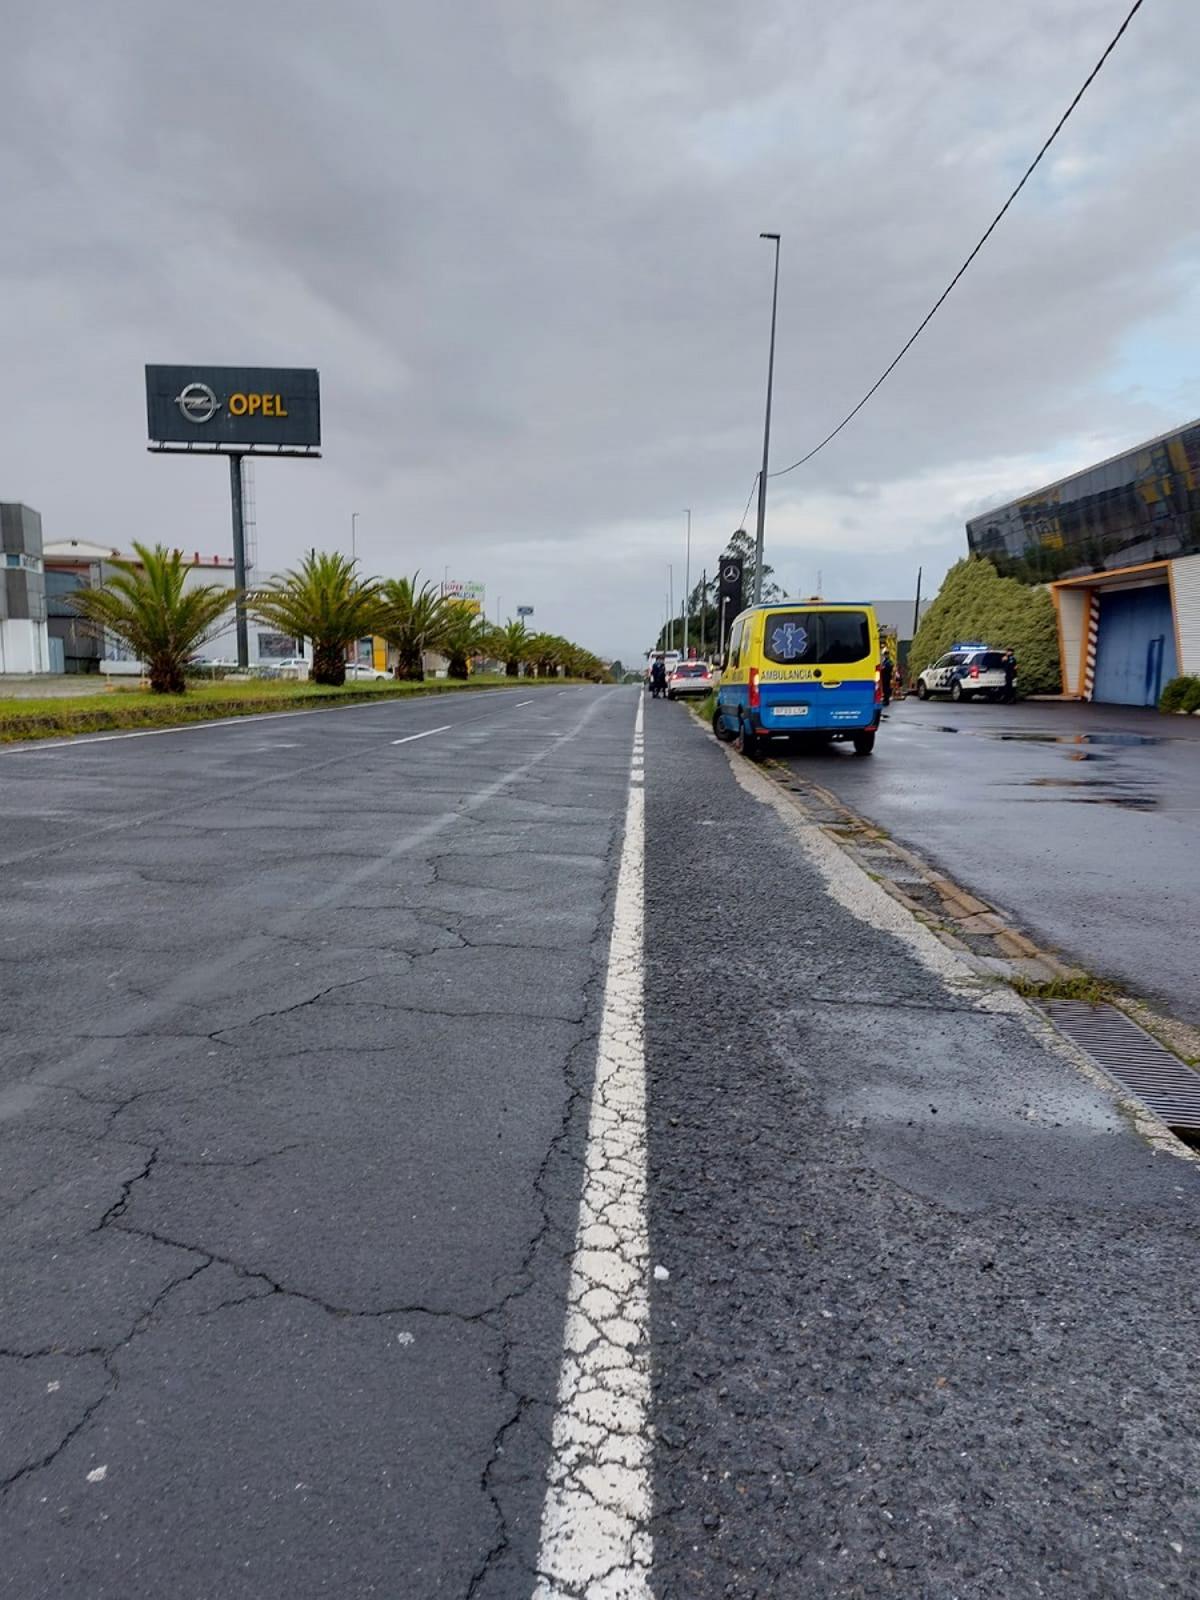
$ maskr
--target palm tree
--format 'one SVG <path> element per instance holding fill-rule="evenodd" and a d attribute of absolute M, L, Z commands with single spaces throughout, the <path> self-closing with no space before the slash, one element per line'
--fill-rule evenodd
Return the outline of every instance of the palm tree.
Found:
<path fill-rule="evenodd" d="M 396 678 L 421 682 L 424 677 L 423 655 L 425 651 L 441 649 L 447 629 L 454 619 L 456 603 L 441 595 L 431 582 L 418 585 L 419 572 L 408 578 L 387 580 L 382 589 L 383 613 L 380 632 L 397 651 Z"/>
<path fill-rule="evenodd" d="M 538 678 L 556 675 L 559 665 L 563 662 L 565 653 L 570 647 L 564 638 L 544 633 L 539 633 L 532 636 L 528 642 L 528 648 L 531 659 L 535 662 Z"/>
<path fill-rule="evenodd" d="M 349 645 L 380 630 L 381 586 L 377 579 L 362 580 L 356 573 L 356 563 L 343 555 L 312 550 L 298 568 L 285 574 L 283 578 L 250 594 L 249 603 L 254 615 L 280 632 L 297 639 L 310 638 L 313 652 L 312 682 L 339 687 L 345 682 L 345 654 Z"/>
<path fill-rule="evenodd" d="M 441 647 L 448 656 L 448 674 L 450 678 L 465 679 L 469 674 L 469 662 L 472 657 L 482 655 L 487 645 L 487 625 L 482 616 L 467 609 L 465 603 L 452 604 L 450 614 L 441 638 Z"/>
<path fill-rule="evenodd" d="M 512 678 L 519 676 L 520 662 L 530 660 L 529 648 L 530 636 L 523 622 L 510 620 L 505 626 L 492 628 L 487 645 L 498 658 L 504 660 L 506 676 Z"/>
<path fill-rule="evenodd" d="M 103 588 L 80 590 L 69 597 L 72 606 L 96 634 L 111 633 L 121 640 L 147 667 L 152 690 L 159 693 L 182 693 L 186 688 L 184 669 L 189 658 L 220 629 L 217 625 L 237 597 L 231 589 L 217 585 L 203 585 L 185 589 L 188 570 L 179 551 L 170 552 L 160 544 L 152 548 L 135 542 L 133 548 L 138 561 L 115 561 L 118 572 Z"/>

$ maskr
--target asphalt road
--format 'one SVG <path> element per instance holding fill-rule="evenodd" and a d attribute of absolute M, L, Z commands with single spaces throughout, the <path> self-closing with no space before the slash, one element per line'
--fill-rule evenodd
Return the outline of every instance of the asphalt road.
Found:
<path fill-rule="evenodd" d="M 953 705 L 909 699 L 892 707 L 870 760 L 856 761 L 841 747 L 789 757 L 799 772 L 807 774 L 1048 943 L 1089 969 L 1165 1006 L 1174 1016 L 1200 1024 L 1197 947 L 1197 861 L 1200 857 L 1200 718 L 1178 718 L 1131 708 L 1053 703 Z"/>
<path fill-rule="evenodd" d="M 630 720 L 614 691 L 527 689 L 349 709 L 0 755 L 4 904 L 0 949 L 6 1034 L 0 1070 L 0 1155 L 6 1213 L 0 1240 L 0 1479 L 5 1480 L 0 1595 L 87 1600 L 466 1595 L 503 1572 L 510 1546 L 533 1565 L 545 1472 L 545 1433 L 561 1356 L 564 1244 L 574 1227 L 578 1177 L 570 1156 L 585 1103 L 610 862 L 627 786 Z"/>
<path fill-rule="evenodd" d="M 0 753 L 0 960 L 5 998 L 0 1073 L 0 1594 L 7 1600 L 308 1600 L 313 1597 L 647 1600 L 887 1596 L 916 1600 L 1185 1596 L 1198 1591 L 1195 1306 L 1200 1169 L 1144 1144 L 1107 1095 L 1034 1030 L 1016 1000 L 989 998 L 820 836 L 767 806 L 682 706 L 645 703 L 645 760 L 632 756 L 637 690 L 516 690 Z M 638 1281 L 591 1288 L 585 1308 L 605 1332 L 571 1347 L 594 1364 L 569 1477 L 604 1512 L 624 1471 L 647 1480 L 628 1500 L 650 1575 L 619 1563 L 588 1588 L 537 1585 L 547 1478 L 562 1483 L 563 1345 L 580 1323 L 573 1284 L 617 1258 Z M 598 1041 L 633 1073 L 593 1096 Z M 598 1175 L 615 1187 L 602 1223 L 585 1215 Z M 625 1430 L 641 1371 L 650 1375 L 636 1438 Z M 624 1140 L 606 1175 L 595 1149 L 606 1128 Z M 614 1292 L 644 1321 L 604 1322 Z"/>

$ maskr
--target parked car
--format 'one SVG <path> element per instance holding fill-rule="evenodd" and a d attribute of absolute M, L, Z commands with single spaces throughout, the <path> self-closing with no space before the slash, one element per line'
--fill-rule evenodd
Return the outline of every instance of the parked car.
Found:
<path fill-rule="evenodd" d="M 393 674 L 365 663 L 348 663 L 346 665 L 346 679 L 358 681 L 388 681 Z"/>
<path fill-rule="evenodd" d="M 783 736 L 810 742 L 851 741 L 856 755 L 868 756 L 873 750 L 882 710 L 881 650 L 877 618 L 870 604 L 779 601 L 748 608 L 735 619 L 730 632 L 713 721 L 713 731 L 720 740 L 735 741 L 739 750 L 750 759 L 763 754 L 769 741 Z"/>
<path fill-rule="evenodd" d="M 687 661 L 678 663 L 668 674 L 667 683 L 667 699 L 674 699 L 691 695 L 704 697 L 712 690 L 714 681 L 711 669 L 707 663 Z"/>
<path fill-rule="evenodd" d="M 915 688 L 918 698 L 923 700 L 934 695 L 948 695 L 956 702 L 978 697 L 999 700 L 1005 693 L 1006 681 L 1004 665 L 1005 652 L 983 645 L 963 645 L 952 649 L 919 674 Z"/>

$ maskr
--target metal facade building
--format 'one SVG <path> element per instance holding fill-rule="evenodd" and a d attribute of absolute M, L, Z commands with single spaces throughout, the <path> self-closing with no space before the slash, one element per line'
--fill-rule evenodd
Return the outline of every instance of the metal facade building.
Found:
<path fill-rule="evenodd" d="M 53 661 L 47 633 L 41 522 L 38 512 L 20 503 L 0 503 L 0 674 L 36 674 L 62 667 Z"/>
<path fill-rule="evenodd" d="M 1155 705 L 1164 684 L 1179 673 L 1200 675 L 1200 421 L 1155 439 L 971 520 L 966 529 L 971 553 L 987 557 L 1005 575 L 1050 586 L 1057 610 L 1063 692 L 1076 698 L 1135 705 Z"/>

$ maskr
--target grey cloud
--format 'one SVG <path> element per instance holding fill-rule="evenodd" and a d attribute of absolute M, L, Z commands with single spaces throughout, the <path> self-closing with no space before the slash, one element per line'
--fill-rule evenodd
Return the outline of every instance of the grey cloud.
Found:
<path fill-rule="evenodd" d="M 1093 0 L 1023 0 L 998 8 L 925 0 L 736 7 L 713 0 L 309 4 L 65 4 L 21 8 L 9 31 L 9 137 L 0 172 L 11 205 L 0 252 L 9 391 L 23 396 L 0 441 L 0 492 L 40 506 L 50 535 L 166 536 L 211 549 L 228 541 L 223 481 L 204 466 L 148 460 L 142 452 L 141 363 L 192 359 L 314 362 L 323 370 L 327 458 L 318 466 L 264 466 L 258 475 L 260 557 L 278 567 L 310 544 L 342 541 L 354 508 L 371 564 L 454 568 L 538 605 L 538 620 L 628 657 L 658 622 L 667 560 L 682 566 L 682 505 L 693 505 L 697 566 L 717 551 L 744 504 L 759 454 L 769 263 L 760 228 L 784 232 L 775 461 L 782 466 L 815 440 L 857 397 L 931 302 L 1095 58 L 1117 18 Z M 1069 128 L 1060 150 L 1091 165 L 1036 180 L 913 355 L 844 437 L 799 474 L 772 482 L 772 528 L 799 544 L 777 566 L 821 565 L 852 589 L 894 588 L 912 564 L 912 542 L 888 538 L 885 515 L 897 482 L 1003 457 L 1030 459 L 1086 432 L 1133 437 L 1168 423 L 1152 380 L 1134 397 L 1106 382 L 1116 352 L 1143 319 L 1173 315 L 1197 237 L 1190 196 L 1199 140 L 1191 81 L 1200 17 L 1188 0 L 1161 0 L 1141 16 Z M 873 554 L 844 551 L 811 520 L 813 495 L 868 502 L 881 539 Z M 930 548 L 953 560 L 962 542 L 953 510 L 929 504 Z M 81 388 L 105 399 L 80 411 Z"/>

